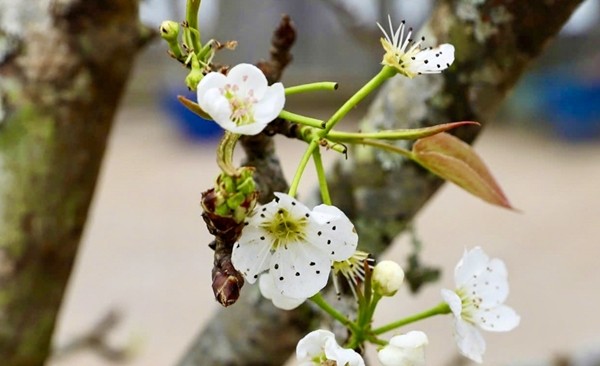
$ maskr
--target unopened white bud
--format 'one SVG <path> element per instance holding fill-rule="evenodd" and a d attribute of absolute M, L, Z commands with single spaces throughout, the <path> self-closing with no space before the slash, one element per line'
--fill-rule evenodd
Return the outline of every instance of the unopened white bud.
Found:
<path fill-rule="evenodd" d="M 383 296 L 393 296 L 402 285 L 404 278 L 404 272 L 400 266 L 400 265 L 395 262 L 386 260 L 378 263 L 374 268 L 372 276 L 372 285 L 375 292 Z"/>
<path fill-rule="evenodd" d="M 389 344 L 381 349 L 378 353 L 378 358 L 383 366 L 425 366 L 425 355 L 424 348 L 428 343 L 428 339 L 426 334 L 420 331 L 411 331 L 406 334 L 395 336 L 390 339 Z"/>

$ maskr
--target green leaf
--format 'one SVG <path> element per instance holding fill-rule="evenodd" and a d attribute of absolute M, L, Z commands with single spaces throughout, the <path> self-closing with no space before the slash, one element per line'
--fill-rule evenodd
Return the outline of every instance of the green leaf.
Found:
<path fill-rule="evenodd" d="M 492 204 L 507 208 L 513 209 L 508 200 L 482 160 L 475 152 L 472 147 L 456 137 L 446 133 L 441 133 L 436 135 L 417 140 L 413 146 L 412 152 L 414 160 L 425 168 L 442 178 L 454 183 L 470 193 Z"/>

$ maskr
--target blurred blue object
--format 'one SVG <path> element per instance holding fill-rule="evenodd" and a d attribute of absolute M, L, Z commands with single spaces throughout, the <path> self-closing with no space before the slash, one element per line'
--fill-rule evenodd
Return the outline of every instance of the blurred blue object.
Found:
<path fill-rule="evenodd" d="M 168 89 L 167 93 L 161 96 L 161 104 L 168 114 L 173 117 L 172 119 L 175 123 L 177 128 L 187 137 L 193 140 L 199 140 L 216 139 L 220 137 L 223 131 L 221 127 L 213 121 L 204 119 L 189 110 L 178 101 L 177 96 L 181 95 L 193 101 L 197 100 L 194 92 L 191 92 L 186 89 Z"/>
<path fill-rule="evenodd" d="M 559 137 L 573 141 L 600 138 L 600 80 L 586 80 L 578 76 L 563 73 L 549 72 L 542 75 L 537 79 L 541 100 L 540 106 L 545 117 Z"/>

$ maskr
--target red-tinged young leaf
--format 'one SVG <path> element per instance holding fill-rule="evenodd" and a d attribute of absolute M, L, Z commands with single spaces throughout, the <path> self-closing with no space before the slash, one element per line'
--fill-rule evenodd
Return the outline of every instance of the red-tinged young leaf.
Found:
<path fill-rule="evenodd" d="M 433 173 L 456 184 L 470 193 L 492 204 L 512 209 L 508 200 L 482 160 L 475 152 L 472 147 L 456 137 L 446 133 L 441 133 L 436 135 L 417 140 L 413 146 L 412 152 L 415 161 Z"/>
<path fill-rule="evenodd" d="M 205 119 L 212 120 L 212 118 L 196 103 L 192 101 L 181 95 L 176 96 L 180 102 L 181 103 L 192 112 Z"/>

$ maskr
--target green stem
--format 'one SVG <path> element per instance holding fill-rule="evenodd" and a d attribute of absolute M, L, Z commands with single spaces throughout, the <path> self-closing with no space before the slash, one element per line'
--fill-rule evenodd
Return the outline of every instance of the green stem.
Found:
<path fill-rule="evenodd" d="M 377 335 L 390 331 L 415 322 L 421 320 L 437 315 L 449 314 L 451 310 L 447 303 L 443 302 L 430 309 L 425 311 L 408 317 L 375 329 L 372 332 L 372 334 Z"/>
<path fill-rule="evenodd" d="M 377 337 L 372 335 L 368 335 L 366 338 L 366 340 L 373 344 L 376 344 L 381 346 L 385 346 L 390 342 L 381 339 Z"/>
<path fill-rule="evenodd" d="M 321 135 L 322 137 L 326 136 L 333 127 L 352 109 L 363 99 L 369 94 L 383 83 L 383 82 L 397 74 L 396 70 L 388 66 L 384 66 L 378 74 L 377 74 L 342 105 L 326 123 L 325 131 L 323 131 Z"/>
<path fill-rule="evenodd" d="M 209 54 L 213 47 L 214 41 L 214 40 L 210 39 L 197 53 L 198 59 L 205 63 L 209 60 L 207 60 Z"/>
<path fill-rule="evenodd" d="M 314 151 L 318 146 L 318 141 L 314 138 L 310 143 L 301 159 L 299 164 L 296 170 L 295 175 L 290 185 L 290 190 L 289 188 L 288 194 L 293 197 L 296 195 L 300 180 L 308 162 Z"/>
<path fill-rule="evenodd" d="M 324 122 L 325 121 L 293 113 L 288 111 L 282 110 L 279 115 L 279 117 L 285 119 L 289 121 L 298 123 L 304 125 L 321 129 L 324 128 Z"/>
<path fill-rule="evenodd" d="M 326 176 L 321 156 L 320 150 L 318 148 L 313 151 L 313 161 L 314 161 L 317 173 L 319 185 L 323 202 L 324 204 L 328 205 L 332 205 L 332 201 L 329 192 L 327 183 Z"/>
<path fill-rule="evenodd" d="M 228 175 L 233 176 L 237 175 L 237 170 L 233 164 L 233 157 L 236 144 L 240 137 L 240 135 L 226 131 L 217 149 L 217 163 L 221 170 Z"/>
<path fill-rule="evenodd" d="M 301 93 L 319 91 L 330 91 L 337 90 L 338 84 L 334 82 L 318 82 L 306 84 L 290 87 L 285 88 L 285 95 L 287 96 Z"/>
<path fill-rule="evenodd" d="M 201 48 L 201 37 L 200 30 L 198 26 L 198 13 L 201 2 L 201 0 L 187 0 L 186 9 L 186 14 L 185 18 L 189 29 L 184 29 L 184 34 L 186 37 L 186 41 L 189 42 L 188 46 L 194 49 L 194 52 L 198 52 Z"/>
<path fill-rule="evenodd" d="M 384 143 L 374 140 L 370 140 L 364 139 L 366 140 L 358 140 L 353 142 L 354 144 L 358 144 L 371 146 L 402 155 L 414 161 L 414 157 L 411 151 L 392 145 Z"/>
<path fill-rule="evenodd" d="M 354 332 L 358 331 L 357 326 L 345 316 L 338 311 L 334 308 L 324 299 L 320 293 L 318 293 L 309 299 L 312 301 L 333 318 L 340 322 L 340 323 L 348 328 Z"/>
<path fill-rule="evenodd" d="M 372 319 L 374 315 L 375 310 L 379 301 L 381 300 L 382 296 L 377 293 L 374 293 L 374 294 L 367 312 L 367 318 L 369 321 L 369 323 Z"/>

